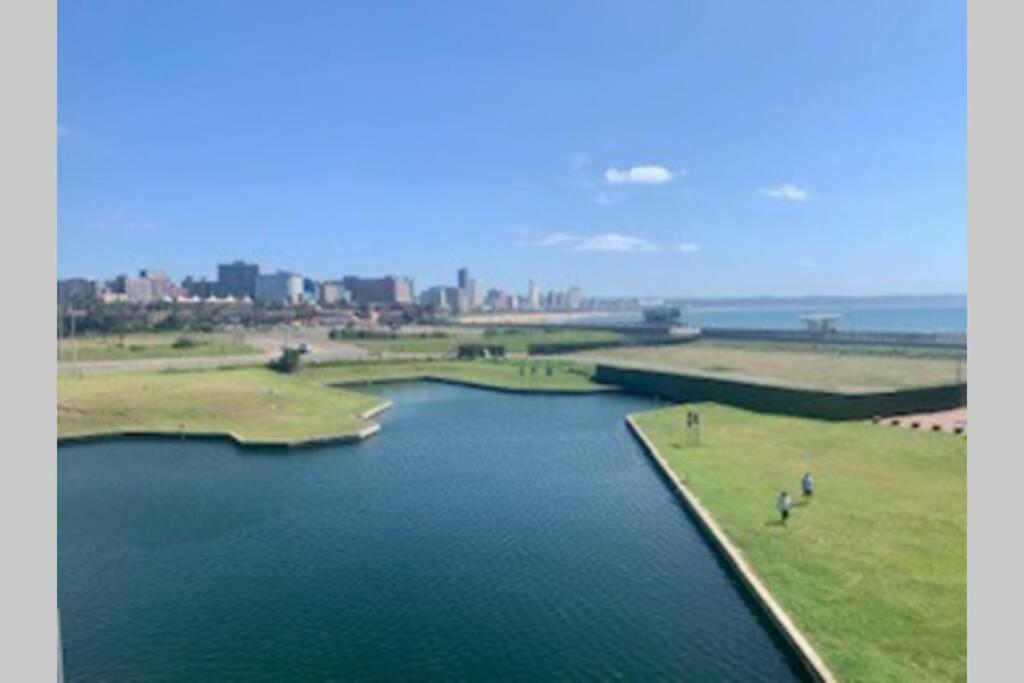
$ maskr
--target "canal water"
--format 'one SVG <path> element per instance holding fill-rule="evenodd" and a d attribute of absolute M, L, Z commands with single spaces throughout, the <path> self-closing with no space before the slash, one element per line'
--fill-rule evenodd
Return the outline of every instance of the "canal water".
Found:
<path fill-rule="evenodd" d="M 417 382 L 378 390 L 396 403 L 378 436 L 362 443 L 280 453 L 245 451 L 223 442 L 128 439 L 59 448 L 59 592 L 67 681 L 168 681 L 590 680 L 803 681 L 799 668 L 700 533 L 624 426 L 624 415 L 655 406 L 642 398 L 613 395 L 572 397 L 515 395 Z"/>

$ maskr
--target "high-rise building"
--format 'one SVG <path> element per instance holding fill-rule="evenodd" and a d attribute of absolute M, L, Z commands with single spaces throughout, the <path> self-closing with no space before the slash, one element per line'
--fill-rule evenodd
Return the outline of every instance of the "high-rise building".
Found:
<path fill-rule="evenodd" d="M 459 289 L 466 290 L 469 285 L 470 275 L 468 269 L 464 267 L 459 269 L 457 273 L 457 285 Z"/>
<path fill-rule="evenodd" d="M 159 301 L 164 299 L 173 295 L 174 285 L 165 272 L 148 269 L 141 269 L 138 276 L 149 281 L 152 292 L 152 297 L 154 301 Z"/>
<path fill-rule="evenodd" d="M 571 309 L 578 309 L 582 307 L 582 290 L 577 286 L 571 286 L 567 293 L 567 306 Z"/>
<path fill-rule="evenodd" d="M 205 277 L 198 279 L 188 276 L 181 283 L 183 289 L 188 296 L 203 299 L 209 298 L 217 294 L 217 282 L 208 280 Z"/>
<path fill-rule="evenodd" d="M 528 308 L 535 310 L 539 309 L 541 306 L 540 291 L 535 281 L 531 280 L 529 282 L 528 297 Z"/>
<path fill-rule="evenodd" d="M 404 277 L 390 276 L 379 278 L 364 278 L 353 276 L 346 276 L 342 281 L 344 288 L 351 293 L 353 301 L 361 305 L 384 304 L 403 304 L 414 303 L 414 288 L 412 280 Z"/>
<path fill-rule="evenodd" d="M 58 305 L 68 305 L 74 303 L 80 304 L 95 300 L 99 294 L 98 282 L 82 278 L 70 278 L 57 281 L 57 293 Z"/>
<path fill-rule="evenodd" d="M 336 305 L 350 301 L 348 291 L 345 289 L 341 281 L 325 281 L 320 284 L 320 303 L 327 305 Z"/>
<path fill-rule="evenodd" d="M 172 296 L 174 288 L 172 283 L 165 273 L 148 269 L 141 269 L 137 277 L 125 276 L 117 276 L 113 290 L 123 292 L 127 301 L 134 303 L 147 304 L 159 301 Z"/>
<path fill-rule="evenodd" d="M 482 283 L 475 278 L 469 277 L 465 287 L 461 288 L 464 294 L 467 306 L 469 310 L 480 308 L 483 305 L 484 295 Z"/>
<path fill-rule="evenodd" d="M 123 280 L 123 287 L 126 300 L 132 303 L 148 304 L 154 302 L 152 283 L 147 278 L 129 276 L 125 276 Z"/>
<path fill-rule="evenodd" d="M 420 301 L 423 306 L 439 311 L 450 311 L 455 309 L 458 302 L 451 299 L 450 294 L 453 291 L 458 292 L 457 288 L 453 288 L 441 286 L 434 286 L 424 291 L 420 297 Z"/>
<path fill-rule="evenodd" d="M 218 265 L 218 286 L 221 296 L 229 295 L 238 298 L 246 297 L 255 298 L 256 294 L 256 282 L 259 275 L 259 265 L 246 263 L 239 259 L 231 263 Z"/>
<path fill-rule="evenodd" d="M 299 274 L 283 271 L 271 274 L 260 274 L 256 276 L 254 297 L 256 301 L 265 304 L 295 305 L 304 299 L 304 278 Z"/>

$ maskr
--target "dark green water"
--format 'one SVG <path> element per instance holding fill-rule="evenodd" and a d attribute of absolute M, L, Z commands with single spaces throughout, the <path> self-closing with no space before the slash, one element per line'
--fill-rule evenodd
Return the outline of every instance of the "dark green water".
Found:
<path fill-rule="evenodd" d="M 125 440 L 59 448 L 59 594 L 68 681 L 165 681 L 586 680 L 801 681 L 801 674 L 624 427 L 624 414 L 652 407 L 648 401 L 624 396 L 558 397 L 518 396 L 433 384 L 412 384 L 380 391 L 397 402 L 379 436 L 360 444 L 280 454 L 246 452 L 221 442 Z"/>

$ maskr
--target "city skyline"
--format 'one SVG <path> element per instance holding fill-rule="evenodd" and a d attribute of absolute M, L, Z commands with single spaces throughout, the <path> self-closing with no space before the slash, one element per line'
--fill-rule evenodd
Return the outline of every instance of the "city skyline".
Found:
<path fill-rule="evenodd" d="M 468 4 L 392 13 L 361 7 L 278 8 L 231 4 L 139 5 L 114 2 L 98 7 L 60 5 L 58 137 L 58 276 L 99 276 L 151 266 L 176 275 L 213 276 L 208 264 L 241 258 L 323 279 L 345 272 L 406 275 L 425 286 L 449 281 L 451 272 L 468 263 L 492 285 L 517 291 L 531 278 L 561 289 L 576 284 L 593 296 L 777 296 L 965 293 L 966 289 L 966 121 L 963 7 L 912 3 L 827 7 L 807 2 L 784 15 L 753 3 L 739 16 L 716 4 L 545 8 L 546 23 L 537 25 L 530 3 L 480 13 Z M 152 48 L 186 33 L 191 46 L 187 59 Z M 433 40 L 456 33 L 460 41 Z"/>

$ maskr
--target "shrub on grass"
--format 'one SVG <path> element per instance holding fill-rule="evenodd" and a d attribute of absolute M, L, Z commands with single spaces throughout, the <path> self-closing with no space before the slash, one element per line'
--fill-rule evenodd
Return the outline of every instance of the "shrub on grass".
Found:
<path fill-rule="evenodd" d="M 280 357 L 269 362 L 269 367 L 273 370 L 284 373 L 293 373 L 297 368 L 302 354 L 300 350 L 296 348 L 284 348 Z"/>
<path fill-rule="evenodd" d="M 474 344 L 460 344 L 457 348 L 457 358 L 462 359 L 493 358 L 504 358 L 506 349 L 504 345 Z"/>

